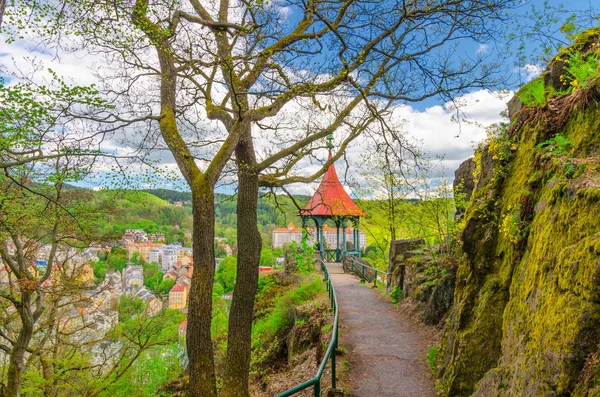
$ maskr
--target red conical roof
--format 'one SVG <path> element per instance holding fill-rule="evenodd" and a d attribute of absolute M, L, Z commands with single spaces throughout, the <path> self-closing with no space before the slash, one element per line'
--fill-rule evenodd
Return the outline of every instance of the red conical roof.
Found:
<path fill-rule="evenodd" d="M 332 163 L 326 172 L 317 190 L 313 196 L 300 212 L 300 215 L 307 216 L 364 216 L 365 214 L 353 201 L 344 189 L 337 176 L 334 164 Z M 328 159 L 332 158 L 331 151 Z"/>

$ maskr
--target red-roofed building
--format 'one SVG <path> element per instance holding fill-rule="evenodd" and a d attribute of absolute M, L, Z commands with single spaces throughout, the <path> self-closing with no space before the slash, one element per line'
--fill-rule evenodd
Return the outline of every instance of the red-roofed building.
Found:
<path fill-rule="evenodd" d="M 334 163 L 330 164 L 316 192 L 308 202 L 300 211 L 304 227 L 310 218 L 315 222 L 317 230 L 316 236 L 322 260 L 341 261 L 345 255 L 361 256 L 361 238 L 358 228 L 360 217 L 366 215 L 353 201 L 345 190 L 337 175 Z M 325 240 L 324 232 L 333 230 L 325 224 L 329 219 L 335 224 L 336 242 L 333 249 L 325 249 Z M 353 225 L 352 235 L 353 244 L 350 250 L 348 249 L 346 228 L 351 224 Z M 328 160 L 332 160 L 333 135 L 329 134 L 328 139 L 328 147 L 329 151 Z"/>
<path fill-rule="evenodd" d="M 186 320 L 179 325 L 178 330 L 179 337 L 181 340 L 185 340 L 187 329 L 188 321 Z"/>
<path fill-rule="evenodd" d="M 184 309 L 187 305 L 188 290 L 187 286 L 181 285 L 176 285 L 170 290 L 169 297 L 169 309 Z"/>

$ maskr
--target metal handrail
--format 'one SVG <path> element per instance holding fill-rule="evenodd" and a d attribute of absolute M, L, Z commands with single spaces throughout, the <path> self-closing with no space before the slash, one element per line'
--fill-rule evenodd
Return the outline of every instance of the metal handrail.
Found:
<path fill-rule="evenodd" d="M 361 272 L 361 276 L 364 281 L 365 279 L 364 272 L 365 268 L 367 268 L 373 270 L 374 272 L 373 282 L 375 287 L 377 286 L 377 277 L 378 273 L 386 275 L 386 287 L 390 288 L 389 287 L 390 283 L 390 273 L 374 268 L 365 264 L 361 262 L 357 262 L 355 258 L 353 257 L 349 257 L 349 258 L 352 263 L 352 265 L 351 270 L 353 274 L 355 269 L 354 270 L 355 263 L 361 266 L 362 267 Z"/>
<path fill-rule="evenodd" d="M 336 351 L 338 344 L 338 329 L 339 313 L 337 299 L 334 286 L 331 282 L 328 271 L 324 261 L 318 258 L 321 264 L 321 271 L 323 272 L 325 279 L 326 287 L 329 293 L 329 297 L 332 307 L 334 310 L 334 321 L 331 341 L 319 367 L 315 377 L 275 396 L 276 397 L 288 397 L 293 395 L 312 386 L 314 387 L 314 397 L 320 397 L 321 391 L 321 379 L 325 370 L 329 358 L 331 358 L 331 364 L 332 388 L 336 389 Z"/>

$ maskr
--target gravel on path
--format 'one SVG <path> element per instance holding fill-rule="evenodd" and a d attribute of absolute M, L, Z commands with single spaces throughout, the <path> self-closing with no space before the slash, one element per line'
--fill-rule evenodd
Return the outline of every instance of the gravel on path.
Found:
<path fill-rule="evenodd" d="M 339 264 L 328 265 L 331 279 L 335 287 L 340 313 L 340 346 L 344 346 L 348 351 L 347 355 L 350 366 L 348 379 L 351 397 L 435 397 L 431 373 L 426 361 L 428 349 L 435 343 L 435 333 L 431 328 L 417 323 L 406 314 L 401 312 L 390 302 L 368 284 L 361 285 L 358 279 L 351 275 L 343 273 Z"/>

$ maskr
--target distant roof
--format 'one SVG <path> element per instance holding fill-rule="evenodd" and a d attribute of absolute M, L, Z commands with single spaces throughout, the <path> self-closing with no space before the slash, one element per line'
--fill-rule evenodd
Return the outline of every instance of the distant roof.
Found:
<path fill-rule="evenodd" d="M 326 172 L 317 190 L 313 196 L 300 212 L 300 216 L 364 216 L 365 214 L 353 201 L 344 189 L 337 176 L 334 164 L 332 163 Z M 328 159 L 331 160 L 332 156 L 330 150 Z"/>
<path fill-rule="evenodd" d="M 175 286 L 170 290 L 176 292 L 180 292 L 185 291 L 185 289 L 186 287 L 182 285 L 177 285 Z"/>

